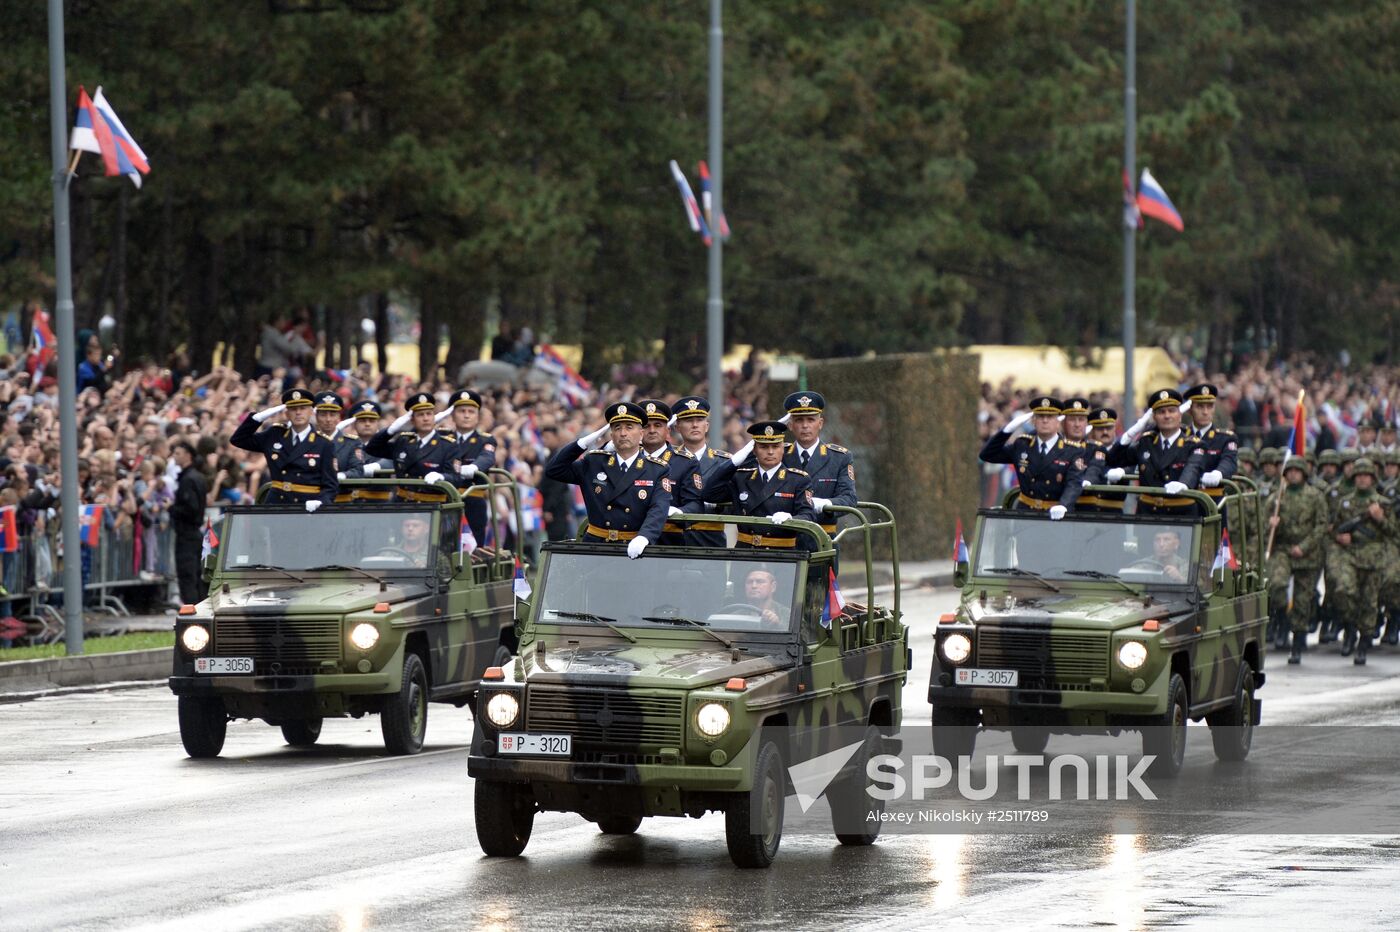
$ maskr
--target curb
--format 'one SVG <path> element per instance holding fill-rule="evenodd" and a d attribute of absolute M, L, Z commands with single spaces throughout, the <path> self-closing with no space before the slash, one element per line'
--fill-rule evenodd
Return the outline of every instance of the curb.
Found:
<path fill-rule="evenodd" d="M 0 663 L 0 701 L 16 701 L 16 693 L 31 698 L 61 689 L 102 685 L 123 681 L 160 680 L 169 676 L 173 665 L 173 647 L 18 661 Z"/>

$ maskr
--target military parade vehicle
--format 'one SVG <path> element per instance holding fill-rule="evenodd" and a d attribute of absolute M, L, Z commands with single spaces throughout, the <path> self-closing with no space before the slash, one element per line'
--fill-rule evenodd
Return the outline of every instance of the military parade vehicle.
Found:
<path fill-rule="evenodd" d="M 1188 720 L 1209 722 L 1216 756 L 1225 761 L 1242 761 L 1249 752 L 1253 726 L 1259 722 L 1267 609 L 1259 496 L 1252 482 L 1239 476 L 1225 484 L 1226 537 L 1217 504 L 1201 491 L 1182 492 L 1198 505 L 1200 517 L 1154 514 L 1078 512 L 1053 522 L 1036 512 L 1008 507 L 980 510 L 969 564 L 959 564 L 954 575 L 962 589 L 960 605 L 938 623 L 929 692 L 935 752 L 953 762 L 972 753 L 979 728 L 1009 730 L 1018 752 L 1043 752 L 1051 734 L 1142 733 L 1143 754 L 1154 756 L 1147 773 L 1173 777 L 1182 766 Z M 1127 488 L 1130 513 L 1135 497 L 1165 495 L 1159 488 Z M 1091 486 L 1085 491 L 1125 493 L 1124 486 Z"/>
<path fill-rule="evenodd" d="M 832 566 L 836 543 L 815 523 L 791 519 L 782 529 L 799 531 L 799 545 L 778 550 L 656 546 L 634 561 L 619 547 L 588 539 L 547 544 L 516 659 L 487 673 L 478 700 L 467 772 L 475 779 L 475 824 L 481 849 L 490 856 L 518 856 L 527 845 L 537 811 L 577 812 L 608 834 L 632 834 L 645 816 L 701 816 L 711 811 L 724 813 L 728 853 L 740 867 L 767 867 L 779 849 L 791 765 L 831 751 L 838 732 L 857 735 L 855 752 L 827 790 L 839 842 L 856 846 L 874 842 L 880 822 L 864 817 L 876 805 L 865 791 L 865 763 L 872 754 L 894 749 L 909 658 L 896 581 L 890 609 L 874 605 L 870 569 L 871 532 L 887 533 L 898 569 L 894 518 L 882 505 L 860 502 L 856 508 L 833 506 L 832 512 L 857 519 L 834 538 L 865 551 L 867 589 L 865 604 L 839 605 Z M 774 525 L 766 518 L 706 514 L 697 518 L 734 524 L 759 538 Z"/>
<path fill-rule="evenodd" d="M 469 705 L 486 667 L 506 663 L 514 647 L 514 555 L 482 547 L 469 554 L 462 545 L 462 500 L 451 484 L 399 479 L 363 479 L 342 481 L 342 490 L 367 492 L 363 500 L 326 506 L 309 515 L 302 506 L 239 505 L 228 509 L 217 529 L 218 547 L 205 561 L 210 595 L 200 603 L 179 608 L 171 687 L 177 696 L 181 738 L 187 752 L 196 759 L 220 754 L 229 719 L 257 718 L 280 728 L 288 745 L 308 746 L 317 742 L 324 718 L 379 713 L 385 747 L 392 754 L 414 754 L 423 747 L 429 701 Z M 442 503 L 390 501 L 389 491 L 412 487 L 444 493 Z M 493 469 L 489 489 L 512 483 L 509 475 Z"/>

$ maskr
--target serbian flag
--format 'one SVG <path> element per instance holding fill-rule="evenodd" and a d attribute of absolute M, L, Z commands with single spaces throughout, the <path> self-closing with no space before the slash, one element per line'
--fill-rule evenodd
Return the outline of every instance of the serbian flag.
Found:
<path fill-rule="evenodd" d="M 1165 191 L 1148 170 L 1143 169 L 1137 196 L 1137 205 L 1143 215 L 1157 219 L 1181 233 L 1184 228 L 1182 218 Z"/>
<path fill-rule="evenodd" d="M 529 582 L 525 575 L 522 562 L 517 554 L 515 562 L 515 576 L 513 584 L 513 590 L 516 597 L 522 600 L 528 600 L 532 594 L 532 590 Z"/>
<path fill-rule="evenodd" d="M 712 185 L 708 168 L 706 161 L 701 160 L 697 166 L 701 187 L 701 201 L 705 220 L 710 230 L 718 228 L 722 241 L 728 241 L 730 234 L 730 230 L 725 217 L 721 215 L 716 223 L 712 207 Z M 710 245 L 710 237 L 706 235 L 705 240 L 706 245 Z"/>
<path fill-rule="evenodd" d="M 17 551 L 19 542 L 16 520 L 16 505 L 0 507 L 0 552 L 13 553 Z"/>
<path fill-rule="evenodd" d="M 821 625 L 825 628 L 831 628 L 834 619 L 844 613 L 846 603 L 839 588 L 834 569 L 828 568 L 828 591 L 821 618 Z"/>
<path fill-rule="evenodd" d="M 1306 446 L 1306 417 L 1305 408 L 1301 401 L 1295 408 L 1293 422 L 1286 449 L 1291 456 L 1304 456 Z"/>
<path fill-rule="evenodd" d="M 32 325 L 32 333 L 35 354 L 39 370 L 44 368 L 57 352 L 57 339 L 51 327 L 49 315 L 47 311 L 40 309 L 35 312 Z"/>
<path fill-rule="evenodd" d="M 95 548 L 99 545 L 103 520 L 104 506 L 96 504 L 82 505 L 80 516 L 81 543 L 86 546 Z"/>
<path fill-rule="evenodd" d="M 963 534 L 961 519 L 958 518 L 956 524 L 953 561 L 955 565 L 959 563 L 965 563 L 969 561 L 968 551 Z"/>
<path fill-rule="evenodd" d="M 94 98 L 89 98 L 84 88 L 80 86 L 75 123 L 70 139 L 70 149 L 95 152 L 102 155 L 106 176 L 126 175 L 139 189 L 142 183 L 141 175 L 149 172 L 149 165 L 145 154 L 126 129 L 99 87 Z"/>
<path fill-rule="evenodd" d="M 1219 549 L 1212 565 L 1211 572 L 1214 573 L 1225 568 L 1233 570 L 1238 570 L 1240 566 L 1233 552 L 1227 530 L 1223 530 Z"/>
<path fill-rule="evenodd" d="M 202 549 L 201 560 L 207 559 L 219 546 L 219 538 L 212 527 L 212 523 L 206 520 L 206 530 L 202 542 Z"/>
<path fill-rule="evenodd" d="M 678 187 L 690 227 L 693 232 L 699 232 L 707 245 L 710 241 L 710 232 L 705 217 L 702 213 L 686 177 L 675 160 L 670 160 L 669 165 L 673 177 Z"/>
<path fill-rule="evenodd" d="M 460 521 L 460 535 L 459 552 L 470 554 L 479 546 L 467 519 L 464 514 Z"/>
<path fill-rule="evenodd" d="M 540 530 L 544 526 L 542 493 L 536 488 L 525 486 L 519 486 L 522 525 L 521 530 L 528 533 Z"/>
<path fill-rule="evenodd" d="M 591 383 L 582 377 L 552 345 L 541 344 L 533 364 L 539 370 L 555 377 L 557 381 L 557 388 L 567 406 L 571 408 L 576 405 L 585 403 L 589 400 L 593 387 Z"/>

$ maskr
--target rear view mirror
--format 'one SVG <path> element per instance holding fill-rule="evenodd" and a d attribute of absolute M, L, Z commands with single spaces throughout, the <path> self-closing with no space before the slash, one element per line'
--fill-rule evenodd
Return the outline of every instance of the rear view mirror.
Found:
<path fill-rule="evenodd" d="M 953 575 L 953 580 L 956 587 L 960 588 L 965 585 L 969 575 L 969 563 L 966 561 L 961 561 L 955 564 Z"/>

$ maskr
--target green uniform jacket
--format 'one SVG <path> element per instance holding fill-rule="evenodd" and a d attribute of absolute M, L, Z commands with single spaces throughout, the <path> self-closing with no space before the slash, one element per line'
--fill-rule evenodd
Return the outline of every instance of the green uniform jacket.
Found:
<path fill-rule="evenodd" d="M 1396 520 L 1391 509 L 1391 502 L 1382 496 L 1374 487 L 1364 491 L 1353 486 L 1340 495 L 1332 517 L 1332 532 L 1338 533 L 1357 518 L 1362 519 L 1349 529 L 1352 539 L 1350 547 L 1344 548 L 1357 566 L 1374 569 L 1385 564 L 1386 545 L 1396 534 Z M 1372 502 L 1379 502 L 1385 511 L 1385 519 L 1378 523 L 1371 519 L 1367 513 Z"/>
<path fill-rule="evenodd" d="M 1303 482 L 1297 486 L 1285 485 L 1279 505 L 1279 521 L 1274 538 L 1274 551 L 1288 553 L 1293 546 L 1298 546 L 1304 555 L 1291 559 L 1294 568 L 1315 568 L 1323 565 L 1323 548 L 1329 529 L 1329 512 L 1325 495 Z"/>

